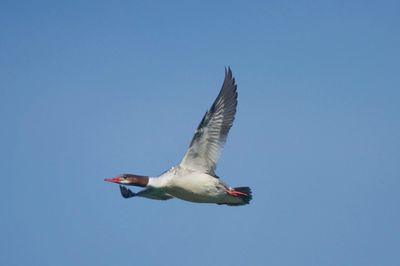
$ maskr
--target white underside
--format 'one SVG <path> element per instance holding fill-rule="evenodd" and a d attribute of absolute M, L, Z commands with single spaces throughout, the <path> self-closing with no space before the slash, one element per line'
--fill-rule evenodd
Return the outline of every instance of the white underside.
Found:
<path fill-rule="evenodd" d="M 222 204 L 226 203 L 235 204 L 239 204 L 244 201 L 240 198 L 231 196 L 226 193 L 227 186 L 217 178 L 204 173 L 200 173 L 180 168 L 172 168 L 171 170 L 163 174 L 157 178 L 150 178 L 148 186 L 156 188 L 160 191 L 161 190 L 167 194 L 180 199 L 193 202 L 204 203 L 213 203 Z"/>

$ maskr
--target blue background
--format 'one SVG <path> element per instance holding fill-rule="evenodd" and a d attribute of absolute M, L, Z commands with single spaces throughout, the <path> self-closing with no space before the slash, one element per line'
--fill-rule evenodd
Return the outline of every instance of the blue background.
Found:
<path fill-rule="evenodd" d="M 398 1 L 78 1 L 2 1 L 0 11 L 0 60 L 1 176 L 0 265 L 363 265 L 400 265 L 400 122 L 400 21 Z M 138 198 L 126 200 L 121 197 L 117 186 L 102 180 L 124 172 L 155 176 L 180 161 L 202 116 L 217 95 L 222 83 L 225 66 L 231 66 L 238 83 L 239 103 L 237 116 L 216 172 L 232 186 L 248 185 L 253 188 L 254 198 L 249 206 L 233 207 L 190 203 L 177 200 L 161 202 Z"/>

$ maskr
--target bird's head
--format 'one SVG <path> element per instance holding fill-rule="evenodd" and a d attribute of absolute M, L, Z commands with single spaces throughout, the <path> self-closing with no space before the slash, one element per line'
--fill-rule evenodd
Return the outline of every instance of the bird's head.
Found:
<path fill-rule="evenodd" d="M 148 176 L 144 176 L 129 174 L 124 174 L 111 178 L 105 178 L 104 181 L 112 182 L 114 183 L 126 185 L 131 186 L 137 186 L 144 187 L 148 184 L 149 178 Z"/>

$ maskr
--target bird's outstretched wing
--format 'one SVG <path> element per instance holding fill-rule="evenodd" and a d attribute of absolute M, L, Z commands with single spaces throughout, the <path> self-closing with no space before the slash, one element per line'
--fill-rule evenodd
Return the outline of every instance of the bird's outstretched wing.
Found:
<path fill-rule="evenodd" d="M 187 168 L 196 171 L 209 174 L 215 177 L 216 164 L 231 127 L 233 123 L 237 105 L 237 87 L 230 68 L 225 69 L 225 78 L 219 94 L 211 107 L 204 116 L 195 132 L 194 136 L 188 149 L 183 159 L 180 164 L 181 167 Z"/>

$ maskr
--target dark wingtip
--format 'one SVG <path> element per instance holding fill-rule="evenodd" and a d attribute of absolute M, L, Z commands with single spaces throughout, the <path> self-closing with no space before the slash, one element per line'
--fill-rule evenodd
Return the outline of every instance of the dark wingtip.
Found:
<path fill-rule="evenodd" d="M 237 86 L 235 78 L 234 79 L 232 71 L 230 67 L 231 66 L 225 66 L 225 76 L 223 84 L 222 89 L 226 86 L 229 87 L 229 85 L 233 86 L 234 88 L 235 93 L 237 94 L 237 91 L 236 93 L 237 87 Z M 236 94 L 236 99 L 237 97 L 237 95 Z"/>
<path fill-rule="evenodd" d="M 230 67 L 231 66 L 225 66 L 225 77 L 229 78 L 227 79 L 232 79 L 233 73 L 232 75 L 232 71 Z"/>
<path fill-rule="evenodd" d="M 119 187 L 120 187 L 121 196 L 124 198 L 130 198 L 136 196 L 136 193 L 133 192 L 129 189 L 124 186 L 120 185 Z"/>

